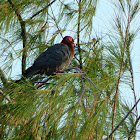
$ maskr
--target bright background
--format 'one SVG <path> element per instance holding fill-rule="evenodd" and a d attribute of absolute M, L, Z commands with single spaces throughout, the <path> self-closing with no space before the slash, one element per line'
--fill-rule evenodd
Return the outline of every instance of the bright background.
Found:
<path fill-rule="evenodd" d="M 115 8 L 113 8 L 113 4 L 108 0 L 100 0 L 98 4 L 97 11 L 97 12 L 94 19 L 93 20 L 95 32 L 97 34 L 103 34 L 101 35 L 108 33 L 111 27 L 111 23 L 113 23 L 112 17 L 114 16 Z M 133 45 L 132 53 L 131 55 L 133 68 L 134 78 L 135 91 L 137 100 L 140 98 L 140 31 L 136 38 Z M 134 96 L 132 92 L 128 86 L 124 85 L 123 84 L 120 88 L 123 94 L 121 94 L 122 99 L 123 101 L 128 103 L 131 106 L 135 105 L 134 104 Z M 137 20 L 133 23 L 135 23 L 133 27 L 131 28 L 140 28 L 140 11 L 138 14 L 138 17 L 136 17 Z M 140 140 L 140 133 L 139 131 L 138 133 L 137 134 L 137 140 Z M 139 101 L 137 108 L 138 106 L 138 110 L 140 116 L 140 103 Z M 140 125 L 139 127 L 139 130 L 140 131 Z"/>

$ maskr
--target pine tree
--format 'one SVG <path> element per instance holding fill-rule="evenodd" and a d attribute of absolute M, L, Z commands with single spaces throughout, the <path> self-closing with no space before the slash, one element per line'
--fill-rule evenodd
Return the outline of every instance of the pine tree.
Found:
<path fill-rule="evenodd" d="M 100 35 L 93 35 L 93 19 L 96 15 L 97 5 L 99 1 L 95 0 L 75 0 L 71 1 L 59 0 L 0 0 L 0 49 L 0 100 L 0 139 L 7 139 L 20 140 L 24 139 L 29 140 L 35 139 L 39 140 L 50 139 L 94 139 L 98 140 L 105 139 L 132 139 L 137 137 L 138 126 L 140 117 L 138 113 L 137 105 L 140 99 L 137 100 L 134 85 L 134 81 L 131 52 L 136 36 L 138 32 L 138 28 L 132 29 L 133 24 L 140 10 L 140 2 L 136 0 L 117 0 L 113 3 L 115 10 L 114 17 L 112 17 L 112 28 L 105 36 L 106 40 Z M 37 75 L 30 77 L 25 80 L 18 83 L 14 81 L 21 77 L 26 68 L 32 65 L 36 57 L 51 45 L 60 42 L 65 35 L 71 35 L 74 39 L 76 43 L 75 51 L 75 55 L 72 62 L 66 70 L 53 76 Z M 134 96 L 134 107 L 122 101 L 120 88 L 122 83 L 129 86 Z"/>

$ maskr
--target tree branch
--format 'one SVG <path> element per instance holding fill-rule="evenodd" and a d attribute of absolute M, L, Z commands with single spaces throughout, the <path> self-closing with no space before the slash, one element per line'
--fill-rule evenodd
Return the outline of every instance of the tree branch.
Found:
<path fill-rule="evenodd" d="M 8 83 L 6 78 L 1 68 L 0 69 L 0 78 L 4 86 Z"/>
<path fill-rule="evenodd" d="M 69 71 L 73 69 L 74 69 L 80 72 L 81 73 L 83 73 L 83 77 L 81 78 L 84 78 L 88 80 L 96 89 L 98 92 L 98 93 L 102 93 L 104 96 L 105 97 L 106 97 L 104 93 L 100 92 L 93 82 L 92 81 L 85 72 L 80 70 L 79 68 L 75 67 L 70 67 L 72 68 L 68 68 L 61 71 L 60 73 L 65 73 L 63 72 Z M 48 81 L 53 78 L 56 78 L 58 76 L 51 76 L 49 77 L 45 80 L 41 82 L 38 83 L 41 83 L 35 86 L 37 89 L 43 85 L 45 85 L 47 81 Z"/>
<path fill-rule="evenodd" d="M 21 29 L 21 34 L 23 41 L 23 46 L 22 61 L 22 76 L 25 70 L 26 64 L 26 56 L 27 52 L 26 43 L 26 34 L 25 21 L 23 20 L 19 11 L 16 7 L 14 3 L 10 0 L 8 0 L 8 1 L 14 10 L 20 23 Z"/>
<path fill-rule="evenodd" d="M 43 85 L 47 83 L 46 82 L 53 78 L 56 78 L 58 76 L 51 76 L 49 77 L 45 80 L 41 82 L 39 82 L 41 83 L 35 86 L 37 89 Z M 78 70 L 83 73 L 84 73 L 84 72 L 80 70 L 80 69 L 76 67 L 71 67 L 73 68 L 68 68 L 66 69 L 61 71 L 61 73 L 63 73 L 72 69 L 74 69 Z"/>
<path fill-rule="evenodd" d="M 104 93 L 100 92 L 93 82 L 92 81 L 88 76 L 86 72 L 80 70 L 79 68 L 75 67 L 70 67 L 72 68 L 68 68 L 66 69 L 61 71 L 61 73 L 65 73 L 63 72 L 69 71 L 73 69 L 77 70 L 81 73 L 85 74 L 86 75 L 82 77 L 86 79 L 96 88 L 96 89 L 98 92 L 103 94 L 104 96 L 105 97 L 106 97 Z"/>
<path fill-rule="evenodd" d="M 126 49 L 127 43 L 128 34 L 130 23 L 130 12 L 131 6 L 131 2 L 130 0 L 128 12 L 128 16 L 126 28 L 125 33 L 125 37 L 124 39 L 122 35 L 122 40 L 124 40 L 124 44 L 123 45 L 124 47 L 121 53 L 121 57 L 122 55 L 121 60 L 121 64 L 119 73 L 118 80 L 116 87 L 115 99 L 113 108 L 112 123 L 112 132 L 114 128 L 115 113 L 116 108 L 118 100 L 119 88 L 120 81 L 121 77 L 122 69 L 123 71 L 123 63 Z M 111 140 L 113 140 L 113 135 L 111 135 Z"/>
<path fill-rule="evenodd" d="M 37 89 L 43 85 L 46 84 L 47 81 L 49 81 L 50 79 L 54 78 L 54 76 L 51 76 L 47 78 L 47 79 L 42 82 L 41 83 L 35 86 L 35 88 L 37 88 Z M 56 76 L 55 77 L 56 77 Z"/>

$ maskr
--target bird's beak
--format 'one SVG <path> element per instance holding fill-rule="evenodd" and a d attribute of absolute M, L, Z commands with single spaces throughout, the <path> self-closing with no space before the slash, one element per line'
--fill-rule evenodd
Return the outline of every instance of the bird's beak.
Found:
<path fill-rule="evenodd" d="M 76 45 L 74 42 L 73 44 L 74 48 Z"/>

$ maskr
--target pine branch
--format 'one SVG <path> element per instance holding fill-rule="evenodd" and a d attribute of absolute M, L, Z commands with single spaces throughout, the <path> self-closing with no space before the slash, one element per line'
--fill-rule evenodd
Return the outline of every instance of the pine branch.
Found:
<path fill-rule="evenodd" d="M 131 130 L 129 135 L 128 140 L 131 140 L 132 139 L 131 136 L 133 132 L 134 129 L 136 129 L 136 126 L 140 120 L 140 115 L 136 120 L 134 125 Z M 137 107 L 137 106 L 136 105 L 136 107 Z"/>
<path fill-rule="evenodd" d="M 139 103 L 140 99 L 139 97 L 139 99 L 134 105 L 124 118 L 122 120 L 115 128 L 114 130 L 113 128 L 113 130 L 108 137 L 107 139 L 106 137 L 106 140 L 110 140 L 109 139 L 113 134 L 120 126 L 130 114 L 137 105 Z M 139 121 L 140 117 L 139 118 L 136 122 Z"/>
<path fill-rule="evenodd" d="M 106 97 L 105 94 L 99 91 L 98 89 L 92 81 L 88 76 L 86 72 L 82 71 L 79 68 L 75 67 L 68 68 L 62 71 L 61 71 L 61 73 L 67 72 L 66 71 L 70 71 L 70 70 L 74 69 L 80 72 L 80 73 L 83 73 L 83 75 L 82 75 L 83 77 L 81 77 L 87 79 L 96 89 L 99 93 L 102 93 L 104 95 L 104 97 Z M 84 75 L 84 76 L 83 75 Z"/>
<path fill-rule="evenodd" d="M 25 22 L 21 22 L 21 31 L 22 29 L 21 33 L 23 41 L 23 47 L 22 60 L 22 76 L 24 72 L 26 67 L 26 61 L 27 53 L 26 40 L 26 35 Z"/>
<path fill-rule="evenodd" d="M 7 101 L 11 103 L 11 99 L 0 89 L 0 93 L 4 96 Z"/>
<path fill-rule="evenodd" d="M 4 86 L 8 83 L 6 78 L 1 68 L 0 69 L 0 78 Z"/>
<path fill-rule="evenodd" d="M 45 80 L 41 82 L 38 83 L 41 83 L 35 86 L 37 89 L 46 84 L 46 82 L 53 78 L 56 78 L 58 76 L 51 76 L 49 77 Z M 63 73 L 67 71 L 70 71 L 71 69 L 75 69 L 80 71 L 81 73 L 85 73 L 78 68 L 74 67 L 71 68 L 68 68 L 64 70 L 61 71 L 61 73 Z"/>
<path fill-rule="evenodd" d="M 26 43 L 26 34 L 25 21 L 23 20 L 19 11 L 16 7 L 16 5 L 11 1 L 13 0 L 8 0 L 8 1 L 14 10 L 20 23 L 21 29 L 21 34 L 23 41 L 23 46 L 22 61 L 22 76 L 25 70 L 26 64 L 26 56 L 27 52 Z"/>
<path fill-rule="evenodd" d="M 112 132 L 114 128 L 115 115 L 115 112 L 118 100 L 119 87 L 121 76 L 122 71 L 123 67 L 123 64 L 125 52 L 127 44 L 128 33 L 130 24 L 130 14 L 131 4 L 131 0 L 129 4 L 128 15 L 127 24 L 125 33 L 124 46 L 123 51 L 121 55 L 122 56 L 121 60 L 121 64 L 119 73 L 118 80 L 116 87 L 115 99 L 113 108 L 112 123 Z M 113 140 L 113 135 L 111 135 L 111 140 Z M 123 37 L 122 38 L 123 40 Z"/>
<path fill-rule="evenodd" d="M 56 0 L 54 0 L 42 9 L 33 15 L 28 19 L 27 20 L 27 21 L 30 20 L 42 12 L 47 8 L 53 4 Z"/>
<path fill-rule="evenodd" d="M 76 67 L 71 67 L 73 68 L 68 68 L 62 71 L 61 72 L 61 73 L 72 70 L 73 69 L 77 70 L 81 73 L 83 73 L 82 78 L 84 78 L 88 80 L 96 89 L 98 92 L 98 93 L 102 93 L 104 96 L 105 97 L 106 97 L 104 93 L 100 92 L 93 82 L 92 81 L 88 76 L 86 72 L 82 71 L 78 68 Z M 83 77 L 83 75 L 84 75 L 84 76 Z"/>

